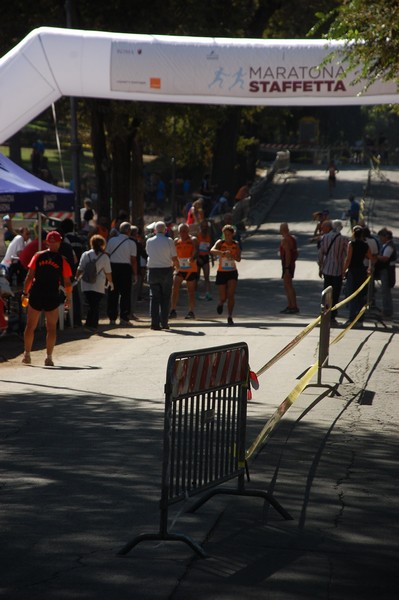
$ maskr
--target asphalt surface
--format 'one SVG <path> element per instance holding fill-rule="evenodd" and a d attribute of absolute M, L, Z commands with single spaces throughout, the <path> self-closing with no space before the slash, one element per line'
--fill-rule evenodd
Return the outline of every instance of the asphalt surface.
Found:
<path fill-rule="evenodd" d="M 196 322 L 185 321 L 186 299 L 183 292 L 171 331 L 150 331 L 146 301 L 136 307 L 140 319 L 132 329 L 108 328 L 105 321 L 99 336 L 91 336 L 79 329 L 59 331 L 54 368 L 44 368 L 44 332 L 37 332 L 32 366 L 21 365 L 22 340 L 16 336 L 0 339 L 1 436 L 1 497 L 0 597 L 13 600 L 116 599 L 182 600 L 186 598 L 287 600 L 306 599 L 392 599 L 398 597 L 399 514 L 397 494 L 399 444 L 397 435 L 399 362 L 396 320 L 384 322 L 367 313 L 364 328 L 347 331 L 343 339 L 330 347 L 329 368 L 322 371 L 322 385 L 338 385 L 339 395 L 325 396 L 326 387 L 309 386 L 298 398 L 249 465 L 251 479 L 246 488 L 268 490 L 294 518 L 285 521 L 264 499 L 222 495 L 214 497 L 194 513 L 188 512 L 193 500 L 178 503 L 169 510 L 169 531 L 186 533 L 203 547 L 209 558 L 200 558 L 182 542 L 143 541 L 122 558 L 117 552 L 136 534 L 158 531 L 165 371 L 170 353 L 243 341 L 249 345 L 251 366 L 256 372 L 319 315 L 321 286 L 315 263 L 315 245 L 308 243 L 315 227 L 310 218 L 314 210 L 328 208 L 333 219 L 342 216 L 351 193 L 362 195 L 368 171 L 353 168 L 341 169 L 332 199 L 328 193 L 325 171 L 300 167 L 295 172 L 279 178 L 274 191 L 258 210 L 258 216 L 244 242 L 235 315 L 235 327 L 227 327 L 225 318 L 216 315 L 215 302 L 197 301 Z M 248 446 L 298 383 L 298 377 L 317 359 L 319 328 L 315 329 L 260 378 L 260 385 L 248 407 Z M 373 230 L 388 224 L 399 237 L 399 170 L 385 169 L 379 178 L 375 173 L 366 200 L 367 219 Z M 300 309 L 299 315 L 280 315 L 285 303 L 277 254 L 279 222 L 287 220 L 299 240 L 300 256 L 295 281 Z M 394 290 L 395 307 L 398 311 L 398 291 Z M 343 330 L 332 330 L 332 339 Z M 347 320 L 343 308 L 339 320 Z"/>

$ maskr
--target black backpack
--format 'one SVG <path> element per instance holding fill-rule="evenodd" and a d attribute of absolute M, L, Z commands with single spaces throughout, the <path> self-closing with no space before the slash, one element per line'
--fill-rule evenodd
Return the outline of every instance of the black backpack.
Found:
<path fill-rule="evenodd" d="M 96 282 L 97 276 L 97 265 L 96 265 L 98 258 L 101 256 L 102 252 L 95 260 L 91 260 L 90 257 L 84 268 L 82 279 L 84 281 L 87 283 L 93 284 Z"/>

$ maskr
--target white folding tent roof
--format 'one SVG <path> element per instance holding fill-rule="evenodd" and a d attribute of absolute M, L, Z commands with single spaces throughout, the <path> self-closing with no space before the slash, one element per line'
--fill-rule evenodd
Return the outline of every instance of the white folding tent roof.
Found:
<path fill-rule="evenodd" d="M 126 34 L 52 28 L 40 28 L 33 31 L 19 44 L 0 60 L 0 144 L 62 96 L 88 97 L 127 100 L 190 103 L 281 106 L 344 105 L 398 103 L 399 97 L 396 83 L 379 81 L 362 93 L 362 83 L 352 85 L 355 73 L 344 76 L 344 68 L 338 54 L 344 43 L 319 40 L 265 40 L 187 37 Z"/>

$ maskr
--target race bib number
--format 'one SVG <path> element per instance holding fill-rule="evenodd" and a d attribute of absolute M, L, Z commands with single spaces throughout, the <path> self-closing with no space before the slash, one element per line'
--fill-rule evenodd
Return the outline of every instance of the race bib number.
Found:
<path fill-rule="evenodd" d="M 228 271 L 235 270 L 235 261 L 232 259 L 230 259 L 222 257 L 221 264 L 222 270 L 224 271 Z"/>
<path fill-rule="evenodd" d="M 200 242 L 199 245 L 199 251 L 202 252 L 208 252 L 209 248 L 209 243 L 207 242 Z"/>
<path fill-rule="evenodd" d="M 179 258 L 179 265 L 181 270 L 186 270 L 191 268 L 190 258 Z"/>

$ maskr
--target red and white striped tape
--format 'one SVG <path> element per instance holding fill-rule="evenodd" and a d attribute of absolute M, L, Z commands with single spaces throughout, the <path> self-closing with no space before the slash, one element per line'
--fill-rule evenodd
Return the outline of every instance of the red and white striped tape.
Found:
<path fill-rule="evenodd" d="M 66 218 L 74 218 L 74 212 L 49 212 L 45 215 L 49 218 L 56 218 L 62 220 Z M 22 220 L 24 219 L 28 220 L 32 219 L 33 220 L 37 218 L 37 212 L 27 212 L 25 213 L 14 213 L 12 217 L 16 220 Z"/>

